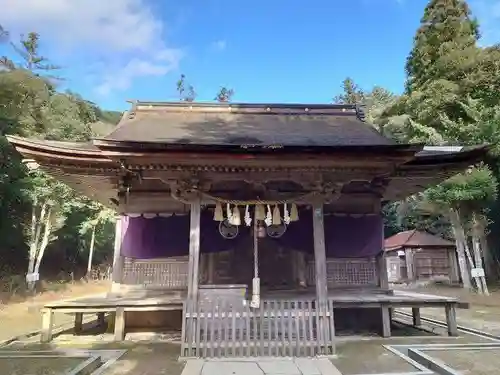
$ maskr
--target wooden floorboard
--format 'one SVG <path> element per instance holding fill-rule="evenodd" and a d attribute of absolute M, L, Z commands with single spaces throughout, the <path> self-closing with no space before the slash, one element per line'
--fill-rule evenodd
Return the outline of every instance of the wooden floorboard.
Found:
<path fill-rule="evenodd" d="M 44 307 L 56 309 L 68 308 L 89 307 L 87 308 L 96 307 L 137 306 L 174 305 L 179 305 L 181 306 L 185 299 L 185 291 L 175 292 L 164 291 L 166 292 L 144 293 L 138 293 L 134 292 L 125 294 L 116 294 L 112 293 L 93 296 L 61 301 L 52 302 L 45 305 Z"/>
<path fill-rule="evenodd" d="M 186 291 L 156 291 L 152 292 L 131 292 L 123 294 L 115 294 L 111 293 L 94 296 L 48 303 L 44 307 L 56 310 L 85 308 L 90 309 L 122 307 L 139 308 L 144 307 L 169 306 L 181 308 L 186 296 Z M 336 308 L 351 307 L 370 307 L 378 305 L 395 305 L 419 307 L 432 306 L 443 306 L 447 304 L 456 304 L 460 302 L 455 298 L 397 290 L 392 293 L 383 293 L 365 290 L 359 291 L 348 289 L 343 291 L 337 290 L 329 292 L 328 297 Z M 310 300 L 315 298 L 315 293 L 306 291 L 276 291 L 262 294 L 263 303 L 268 298 L 274 300 Z"/>

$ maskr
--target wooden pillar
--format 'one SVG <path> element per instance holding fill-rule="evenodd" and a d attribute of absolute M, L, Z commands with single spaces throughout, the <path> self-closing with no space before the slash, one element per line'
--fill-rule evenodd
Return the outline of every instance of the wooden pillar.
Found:
<path fill-rule="evenodd" d="M 380 289 L 386 291 L 390 290 L 389 289 L 388 275 L 387 268 L 387 260 L 383 251 L 376 257 L 377 272 L 378 276 L 378 284 Z M 382 324 L 382 337 L 391 337 L 391 330 L 392 318 L 391 314 L 390 307 L 383 305 L 381 306 Z"/>
<path fill-rule="evenodd" d="M 460 280 L 460 276 L 459 271 L 458 262 L 456 250 L 454 248 L 450 250 L 447 250 L 448 254 L 449 262 L 450 282 L 454 284 L 458 284 Z"/>
<path fill-rule="evenodd" d="M 124 258 L 121 254 L 122 232 L 122 220 L 123 216 L 121 215 L 116 218 L 115 230 L 114 251 L 113 260 L 112 275 L 112 279 L 111 292 L 118 292 L 120 288 L 121 283 L 123 282 L 123 278 Z"/>
<path fill-rule="evenodd" d="M 81 334 L 83 329 L 83 313 L 79 312 L 81 313 L 75 313 L 74 330 L 75 334 Z"/>
<path fill-rule="evenodd" d="M 416 307 L 418 308 L 412 308 L 412 314 L 413 324 L 416 328 L 417 327 L 421 326 L 421 321 L 420 308 Z"/>
<path fill-rule="evenodd" d="M 46 308 L 42 310 L 42 324 L 41 339 L 41 343 L 47 343 L 51 341 L 53 332 L 54 314 L 51 308 Z"/>
<path fill-rule="evenodd" d="M 326 255 L 324 229 L 324 225 L 323 204 L 313 204 L 313 220 L 314 242 L 315 270 L 316 295 L 318 303 L 321 308 L 326 308 L 326 306 L 328 295 L 327 280 Z"/>
<path fill-rule="evenodd" d="M 414 264 L 414 249 L 405 249 L 405 261 L 407 272 L 407 277 L 408 281 L 416 281 L 415 269 Z"/>
<path fill-rule="evenodd" d="M 381 306 L 382 320 L 382 335 L 385 339 L 386 338 L 391 336 L 391 323 L 392 325 L 391 318 L 392 320 L 391 312 L 391 308 L 387 306 L 383 305 Z"/>
<path fill-rule="evenodd" d="M 190 209 L 190 235 L 188 269 L 188 290 L 187 294 L 188 304 L 192 307 L 196 306 L 198 294 L 199 272 L 200 244 L 200 226 L 201 204 L 201 200 L 197 198 L 192 201 Z"/>
<path fill-rule="evenodd" d="M 383 251 L 376 258 L 376 265 L 378 277 L 378 285 L 380 289 L 387 290 L 389 289 L 388 275 L 387 268 L 387 263 L 386 258 Z"/>
<path fill-rule="evenodd" d="M 114 336 L 114 340 L 120 342 L 118 341 L 123 341 L 125 338 L 125 312 L 123 307 L 117 307 L 116 310 L 115 319 Z"/>
<path fill-rule="evenodd" d="M 447 304 L 445 307 L 446 320 L 447 324 L 448 334 L 450 336 L 458 336 L 458 330 L 456 316 L 456 308 L 455 304 Z"/>
<path fill-rule="evenodd" d="M 316 294 L 317 302 L 316 309 L 319 315 L 318 322 L 318 336 L 317 338 L 320 343 L 326 343 L 335 336 L 334 323 L 330 325 L 330 330 L 327 320 L 326 312 L 328 311 L 328 292 L 327 279 L 326 256 L 324 229 L 324 220 L 323 203 L 313 203 L 313 221 L 314 243 L 315 271 Z M 331 320 L 333 323 L 333 316 L 331 316 Z M 329 312 L 333 315 L 333 310 Z"/>

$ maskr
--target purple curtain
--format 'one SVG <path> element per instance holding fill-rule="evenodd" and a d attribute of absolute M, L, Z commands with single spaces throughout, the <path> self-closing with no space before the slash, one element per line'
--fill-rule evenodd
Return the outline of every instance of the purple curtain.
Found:
<path fill-rule="evenodd" d="M 121 254 L 128 257 L 140 259 L 148 259 L 187 255 L 189 251 L 189 233 L 190 219 L 189 215 L 147 218 L 126 216 L 122 218 L 122 239 Z M 327 257 L 340 258 L 355 258 L 375 256 L 381 252 L 383 247 L 383 222 L 381 216 L 375 215 L 358 217 L 348 216 L 333 216 L 324 217 L 325 233 L 325 242 Z M 246 245 L 251 246 L 250 235 L 250 227 L 240 226 L 239 235 L 233 240 L 226 240 L 219 234 L 218 227 L 219 223 L 214 221 L 212 212 L 203 212 L 200 219 L 200 249 L 201 253 L 225 251 Z M 279 246 L 309 253 L 314 253 L 312 214 L 310 210 L 301 212 L 299 221 L 290 224 L 285 234 L 280 239 L 271 239 Z"/>
<path fill-rule="evenodd" d="M 383 221 L 381 215 L 370 215 L 358 217 L 354 216 L 341 216 L 332 215 L 324 217 L 324 228 L 326 253 L 327 257 L 336 258 L 359 258 L 376 256 L 382 251 L 384 238 L 383 235 Z M 306 252 L 312 254 L 314 253 L 313 220 L 311 211 L 307 211 L 300 216 L 300 220 L 290 224 L 284 236 L 275 240 L 280 246 Z"/>
<path fill-rule="evenodd" d="M 128 257 L 140 259 L 149 259 L 188 255 L 189 251 L 190 219 L 189 215 L 175 215 L 168 217 L 157 216 L 153 218 L 135 217 L 126 216 L 122 217 L 122 237 L 121 254 Z M 239 228 L 239 235 L 233 240 L 224 239 L 219 233 L 218 227 L 219 223 L 213 220 L 213 214 L 209 212 L 202 212 L 200 220 L 200 249 L 201 253 L 227 251 L 239 246 L 244 239 L 248 237 L 249 229 L 243 226 Z"/>

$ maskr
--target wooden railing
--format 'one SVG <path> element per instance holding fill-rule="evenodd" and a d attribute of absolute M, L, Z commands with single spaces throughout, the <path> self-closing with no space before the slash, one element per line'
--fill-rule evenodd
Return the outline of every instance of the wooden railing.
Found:
<path fill-rule="evenodd" d="M 322 313 L 317 310 L 315 300 L 310 300 L 267 300 L 261 301 L 260 308 L 254 309 L 246 304 L 225 300 L 214 301 L 211 305 L 201 304 L 190 309 L 189 302 L 184 306 L 182 337 L 182 357 L 255 357 L 262 356 L 285 357 L 298 357 L 334 354 L 334 335 L 333 307 L 331 301 Z"/>

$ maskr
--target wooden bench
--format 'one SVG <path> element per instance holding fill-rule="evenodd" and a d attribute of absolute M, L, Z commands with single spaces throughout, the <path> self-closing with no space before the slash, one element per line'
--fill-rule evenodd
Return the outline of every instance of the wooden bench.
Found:
<path fill-rule="evenodd" d="M 75 333 L 82 332 L 83 314 L 97 314 L 97 320 L 99 324 L 104 324 L 105 313 L 114 314 L 115 318 L 114 337 L 115 341 L 123 341 L 125 337 L 125 313 L 131 311 L 137 312 L 138 311 L 163 311 L 182 310 L 183 298 L 182 293 L 158 293 L 151 295 L 133 293 L 124 295 L 113 295 L 113 294 L 81 298 L 73 300 L 63 301 L 52 303 L 45 305 L 42 311 L 42 321 L 41 342 L 46 343 L 52 341 L 53 331 L 54 313 L 57 312 L 71 314 L 75 314 Z"/>

